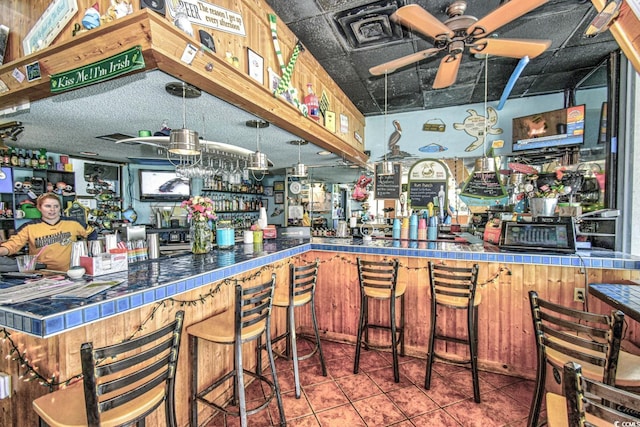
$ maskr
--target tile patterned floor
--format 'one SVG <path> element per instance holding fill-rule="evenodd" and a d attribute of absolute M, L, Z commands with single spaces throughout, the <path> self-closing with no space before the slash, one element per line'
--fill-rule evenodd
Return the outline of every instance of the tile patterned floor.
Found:
<path fill-rule="evenodd" d="M 468 426 L 506 426 L 510 427 L 525 426 L 534 387 L 533 381 L 480 371 L 480 384 L 482 403 L 476 404 L 473 400 L 471 373 L 468 369 L 440 363 L 434 365 L 430 390 L 424 390 L 425 360 L 411 357 L 400 357 L 400 383 L 394 383 L 390 352 L 362 351 L 359 374 L 353 374 L 354 346 L 327 341 L 322 341 L 328 373 L 327 377 L 322 376 L 318 355 L 301 362 L 301 376 L 302 394 L 300 399 L 295 398 L 292 362 L 280 358 L 275 362 L 282 393 L 287 426 L 292 427 L 382 427 L 386 426 L 407 427 Z M 251 427 L 263 427 L 278 425 L 279 417 L 274 399 L 269 408 L 247 418 Z M 256 383 L 248 387 L 248 400 L 260 397 L 261 391 Z M 205 427 L 217 427 L 225 425 L 223 416 L 216 416 Z M 228 417 L 227 426 L 239 426 L 239 418 Z M 301 340 L 299 348 L 306 344 Z"/>

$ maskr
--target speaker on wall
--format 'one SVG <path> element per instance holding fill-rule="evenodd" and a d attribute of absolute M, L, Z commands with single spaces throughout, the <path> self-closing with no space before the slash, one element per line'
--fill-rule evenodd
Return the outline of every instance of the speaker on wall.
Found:
<path fill-rule="evenodd" d="M 165 0 L 140 0 L 140 5 L 141 9 L 144 8 L 149 8 L 155 12 L 156 12 L 162 15 L 165 15 Z"/>

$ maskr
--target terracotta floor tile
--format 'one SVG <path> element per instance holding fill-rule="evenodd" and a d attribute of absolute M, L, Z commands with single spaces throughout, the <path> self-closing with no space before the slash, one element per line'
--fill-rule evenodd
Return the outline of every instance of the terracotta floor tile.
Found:
<path fill-rule="evenodd" d="M 472 396 L 472 391 L 470 395 L 464 390 L 460 390 L 459 388 L 451 389 L 451 382 L 444 377 L 434 376 L 431 381 L 431 385 L 429 390 L 425 390 L 425 393 L 437 404 L 442 407 L 464 400 Z"/>
<path fill-rule="evenodd" d="M 393 368 L 390 366 L 368 371 L 367 374 L 384 392 L 387 392 L 410 385 L 412 383 L 404 375 L 400 374 L 398 383 L 394 382 L 394 377 Z"/>
<path fill-rule="evenodd" d="M 387 426 L 401 421 L 407 418 L 393 403 L 386 395 L 377 395 L 372 397 L 353 402 L 353 405 L 368 426 Z"/>
<path fill-rule="evenodd" d="M 471 369 L 441 362 L 434 363 L 430 390 L 424 390 L 426 360 L 413 357 L 399 357 L 401 383 L 394 383 L 391 352 L 362 349 L 359 375 L 353 374 L 354 345 L 350 344 L 322 341 L 329 376 L 323 377 L 318 354 L 300 364 L 302 395 L 298 400 L 294 396 L 293 362 L 280 357 L 275 361 L 288 426 L 293 427 L 450 427 L 472 426 L 493 427 L 525 427 L 534 389 L 534 382 L 497 373 L 480 372 L 481 404 L 476 404 L 473 400 Z M 249 417 L 249 426 L 254 427 L 279 426 L 279 412 L 274 398 L 267 409 Z M 256 382 L 247 387 L 248 407 L 254 407 L 262 400 L 267 385 Z M 224 426 L 224 417 L 218 416 L 206 423 L 206 427 Z M 298 343 L 301 352 L 311 350 L 311 343 L 301 339 Z M 239 426 L 239 417 L 228 417 L 228 426 Z M 539 419 L 545 419 L 544 407 Z M 270 377 L 268 368 L 265 376 Z"/>
<path fill-rule="evenodd" d="M 320 425 L 315 415 L 312 415 L 303 417 L 300 418 L 287 420 L 287 427 L 319 427 Z"/>
<path fill-rule="evenodd" d="M 327 370 L 329 375 L 334 378 L 339 378 L 347 376 L 354 375 L 353 370 L 353 355 L 347 355 L 349 356 L 344 356 L 340 359 L 335 359 L 327 363 Z"/>
<path fill-rule="evenodd" d="M 522 381 L 520 378 L 491 372 L 480 371 L 479 373 L 480 379 L 490 384 L 496 388 L 500 388 Z"/>
<path fill-rule="evenodd" d="M 490 425 L 501 426 L 521 419 L 527 416 L 528 412 L 528 408 L 520 404 L 514 400 L 497 391 L 487 393 L 482 403 L 477 404 L 471 399 L 470 399 L 447 406 L 446 411 L 464 426 L 485 426 Z"/>
<path fill-rule="evenodd" d="M 389 362 L 376 351 L 374 350 L 366 350 L 363 348 L 360 354 L 360 358 L 359 367 L 360 371 L 367 372 L 371 370 L 375 370 L 384 367 L 391 366 L 391 363 Z M 355 359 L 355 346 L 353 356 Z"/>
<path fill-rule="evenodd" d="M 358 374 L 336 379 L 337 383 L 350 401 L 355 401 L 378 394 L 382 394 L 382 391 L 368 375 L 363 373 Z"/>
<path fill-rule="evenodd" d="M 400 374 L 406 377 L 413 383 L 419 385 L 424 385 L 426 370 L 426 365 L 424 360 L 415 359 L 407 363 L 400 364 Z M 434 371 L 431 376 L 440 376 Z"/>
<path fill-rule="evenodd" d="M 308 400 L 311 405 L 312 409 L 316 412 L 342 405 L 349 403 L 349 400 L 336 383 L 332 381 L 310 386 L 305 386 L 304 390 Z"/>
<path fill-rule="evenodd" d="M 293 419 L 314 414 L 306 397 L 303 392 L 299 399 L 296 399 L 294 391 L 282 395 L 283 406 L 286 420 Z M 274 424 L 277 424 L 279 420 L 279 413 L 275 398 L 270 402 L 269 411 L 273 420 Z"/>
<path fill-rule="evenodd" d="M 387 395 L 394 403 L 406 416 L 410 418 L 440 408 L 422 391 L 425 390 L 415 385 L 410 385 L 410 386 L 391 391 Z"/>
<path fill-rule="evenodd" d="M 455 374 L 467 368 L 447 363 L 439 362 L 434 362 L 433 367 L 433 372 L 436 372 L 442 376 L 446 377 Z M 425 368 L 426 366 L 426 359 L 425 361 Z"/>
<path fill-rule="evenodd" d="M 322 347 L 326 362 L 335 359 L 340 359 L 346 356 L 353 356 L 355 350 L 355 346 L 346 344 L 336 343 L 328 341 L 322 341 Z"/>
<path fill-rule="evenodd" d="M 522 404 L 528 407 L 531 405 L 535 388 L 535 382 L 528 380 L 521 380 L 519 381 L 504 387 L 499 391 L 513 398 Z M 543 407 L 544 405 L 544 398 L 543 400 Z"/>
<path fill-rule="evenodd" d="M 417 427 L 459 427 L 460 425 L 456 420 L 443 409 L 438 409 L 438 410 L 430 412 L 429 413 L 412 418 L 409 420 Z M 485 427 L 491 427 L 488 423 Z"/>
<path fill-rule="evenodd" d="M 322 383 L 323 382 L 331 381 L 332 377 L 327 373 L 327 377 L 323 376 L 320 364 L 303 367 L 305 368 L 299 370 L 300 380 L 301 385 L 305 386 Z"/>
<path fill-rule="evenodd" d="M 367 425 L 355 409 L 351 404 L 341 406 L 317 413 L 316 415 L 322 427 L 367 427 Z"/>

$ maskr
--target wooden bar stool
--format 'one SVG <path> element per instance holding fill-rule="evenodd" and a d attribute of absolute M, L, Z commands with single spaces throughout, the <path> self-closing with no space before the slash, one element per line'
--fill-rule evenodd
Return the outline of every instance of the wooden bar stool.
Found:
<path fill-rule="evenodd" d="M 404 356 L 404 339 L 405 307 L 404 296 L 406 288 L 406 283 L 398 283 L 397 279 L 398 273 L 398 263 L 397 259 L 390 261 L 365 261 L 358 256 L 357 260 L 360 289 L 360 311 L 357 335 L 356 352 L 354 363 L 354 374 L 358 374 L 361 348 L 363 345 L 367 349 L 382 349 L 391 348 L 393 357 L 394 382 L 399 382 L 398 346 L 400 346 L 400 354 Z M 369 298 L 389 301 L 389 325 L 369 323 Z M 372 345 L 369 340 L 369 328 L 389 330 L 391 337 L 391 345 Z M 400 299 L 400 325 L 396 325 L 396 299 Z"/>
<path fill-rule="evenodd" d="M 564 396 L 553 393 L 546 393 L 548 427 L 579 427 L 588 425 L 601 426 L 605 425 L 634 426 L 640 425 L 640 395 L 623 390 L 589 378 L 583 375 L 581 366 L 574 362 L 568 362 L 564 365 L 563 374 L 563 386 Z"/>
<path fill-rule="evenodd" d="M 287 308 L 287 327 L 284 333 L 272 339 L 272 345 L 287 337 L 284 356 L 293 360 L 296 398 L 300 398 L 301 392 L 299 373 L 299 361 L 308 359 L 318 352 L 323 376 L 327 377 L 327 372 L 320 339 L 315 308 L 315 291 L 317 279 L 319 260 L 317 259 L 313 263 L 301 266 L 290 264 L 289 285 L 288 294 L 286 295 L 276 293 L 273 304 L 276 307 Z M 305 355 L 299 357 L 297 349 L 297 338 L 295 318 L 295 308 L 304 306 L 309 303 L 310 307 L 315 337 L 313 350 Z M 258 353 L 258 366 L 261 367 L 261 351 Z M 257 350 L 262 350 L 265 346 L 259 346 Z"/>
<path fill-rule="evenodd" d="M 430 390 L 430 384 L 434 357 L 458 365 L 470 365 L 472 373 L 474 399 L 476 403 L 480 403 L 479 376 L 477 362 L 478 334 L 478 306 L 481 301 L 481 295 L 476 293 L 478 270 L 478 265 L 474 264 L 471 268 L 459 267 L 450 267 L 429 261 L 430 286 L 431 290 L 431 328 L 425 378 L 425 388 Z M 466 337 L 438 333 L 437 329 L 438 307 L 443 307 L 458 310 L 466 310 L 467 318 L 467 330 Z M 435 340 L 450 342 L 467 345 L 469 349 L 469 359 L 459 360 L 435 351 Z"/>
<path fill-rule="evenodd" d="M 184 315 L 184 311 L 178 311 L 172 323 L 146 335 L 106 347 L 94 348 L 92 343 L 84 343 L 81 347 L 81 358 L 83 381 L 40 397 L 33 402 L 34 411 L 38 414 L 41 426 L 62 427 L 77 426 L 102 427 L 134 424 L 138 426 L 145 426 L 145 418 L 164 402 L 167 427 L 177 427 L 174 398 L 175 378 Z"/>
<path fill-rule="evenodd" d="M 260 285 L 243 287 L 237 282 L 235 286 L 235 309 L 210 317 L 187 328 L 191 366 L 190 426 L 198 427 L 198 402 L 205 404 L 223 413 L 225 417 L 229 414 L 239 416 L 241 427 L 247 427 L 247 416 L 266 408 L 272 399 L 276 396 L 280 419 L 280 425 L 286 425 L 284 411 L 279 388 L 270 338 L 271 324 L 271 312 L 276 275 L 272 273 L 271 280 Z M 204 389 L 198 392 L 198 341 L 201 339 L 216 343 L 234 346 L 234 365 L 233 369 Z M 267 350 L 273 381 L 258 373 L 246 369 L 243 363 L 242 345 L 258 339 L 264 334 L 266 335 Z M 271 390 L 264 402 L 255 408 L 247 409 L 245 393 L 245 374 L 267 384 Z M 231 403 L 238 406 L 238 412 L 209 400 L 206 396 L 218 387 L 223 386 L 229 379 L 233 379 L 233 392 Z"/>
<path fill-rule="evenodd" d="M 536 385 L 528 419 L 528 427 L 537 426 L 543 397 L 548 388 L 546 384 L 547 374 L 551 373 L 557 384 L 561 384 L 561 371 L 567 362 L 576 362 L 580 364 L 584 376 L 619 388 L 636 389 L 640 386 L 640 356 L 625 352 L 620 349 L 624 325 L 624 313 L 615 309 L 608 315 L 587 312 L 563 306 L 540 298 L 536 291 L 530 291 L 529 296 L 533 322 L 533 330 L 536 338 L 537 362 Z"/>

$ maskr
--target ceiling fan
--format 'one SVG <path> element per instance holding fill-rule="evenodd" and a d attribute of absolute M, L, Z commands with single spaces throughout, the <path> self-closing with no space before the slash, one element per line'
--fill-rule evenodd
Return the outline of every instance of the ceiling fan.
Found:
<path fill-rule="evenodd" d="M 445 88 L 455 83 L 463 52 L 467 46 L 472 54 L 483 54 L 516 58 L 528 57 L 533 58 L 544 52 L 551 44 L 551 40 L 515 39 L 501 39 L 489 36 L 492 32 L 547 2 L 549 0 L 511 0 L 491 12 L 479 20 L 475 16 L 465 15 L 467 2 L 463 0 L 456 0 L 448 7 L 446 12 L 449 17 L 446 21 L 441 22 L 419 5 L 413 4 L 401 7 L 391 15 L 391 19 L 409 28 L 434 39 L 434 47 L 375 66 L 369 70 L 372 75 L 380 75 L 393 72 L 402 67 L 433 56 L 441 52 L 447 52 L 442 59 L 433 85 L 435 89 Z"/>

